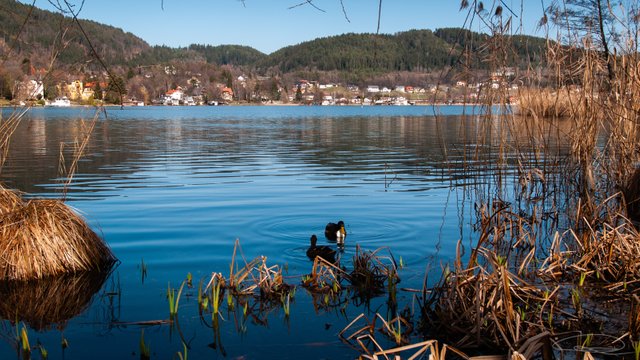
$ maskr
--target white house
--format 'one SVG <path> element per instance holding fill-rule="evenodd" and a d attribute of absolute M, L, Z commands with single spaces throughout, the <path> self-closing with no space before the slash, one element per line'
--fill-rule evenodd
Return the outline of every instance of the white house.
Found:
<path fill-rule="evenodd" d="M 176 89 L 170 90 L 165 93 L 165 95 L 163 103 L 166 105 L 174 105 L 176 106 L 181 104 L 179 103 L 183 100 L 184 94 L 180 88 Z"/>
<path fill-rule="evenodd" d="M 367 88 L 367 92 L 372 93 L 376 93 L 380 92 L 379 86 L 375 85 L 368 85 Z"/>

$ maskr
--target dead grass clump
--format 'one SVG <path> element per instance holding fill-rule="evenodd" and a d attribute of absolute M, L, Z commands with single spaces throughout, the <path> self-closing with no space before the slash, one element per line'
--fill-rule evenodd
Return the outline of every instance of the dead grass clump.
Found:
<path fill-rule="evenodd" d="M 0 281 L 0 297 L 4 300 L 0 301 L 0 317 L 10 321 L 23 321 L 36 330 L 44 330 L 53 326 L 62 325 L 68 320 L 78 315 L 87 308 L 94 294 L 100 290 L 109 273 L 109 270 L 100 272 L 83 272 L 65 275 L 58 277 L 25 281 Z"/>
<path fill-rule="evenodd" d="M 478 249 L 478 263 L 486 264 L 459 268 L 445 275 L 438 286 L 433 289 L 432 295 L 423 311 L 425 315 L 422 320 L 427 322 L 434 334 L 455 341 L 455 345 L 461 348 L 482 347 L 497 349 L 518 349 L 529 337 L 545 331 L 541 321 L 547 317 L 542 315 L 549 310 L 552 295 L 526 282 L 508 270 L 506 260 L 486 249 Z"/>
<path fill-rule="evenodd" d="M 0 216 L 0 279 L 15 280 L 34 279 L 82 271 L 97 270 L 103 270 L 109 268 L 116 259 L 108 247 L 80 216 L 60 200 L 31 200 Z"/>
<path fill-rule="evenodd" d="M 387 287 L 385 285 L 388 281 L 389 285 L 397 283 L 399 279 L 397 272 L 397 266 L 395 260 L 392 255 L 386 256 L 377 255 L 383 248 L 376 249 L 375 251 L 364 251 L 358 246 L 356 246 L 356 253 L 353 259 L 353 269 L 349 274 L 348 278 L 353 288 L 358 296 L 364 299 L 368 299 L 384 293 Z"/>
<path fill-rule="evenodd" d="M 345 277 L 346 275 L 343 270 L 332 263 L 318 256 L 314 260 L 311 274 L 303 276 L 302 285 L 313 293 L 323 293 L 332 292 L 336 293 L 342 289 L 341 283 L 341 279 Z"/>
<path fill-rule="evenodd" d="M 17 191 L 13 190 L 7 189 L 0 185 L 0 215 L 3 215 L 14 210 L 16 208 L 23 205 L 23 200 L 21 196 Z"/>

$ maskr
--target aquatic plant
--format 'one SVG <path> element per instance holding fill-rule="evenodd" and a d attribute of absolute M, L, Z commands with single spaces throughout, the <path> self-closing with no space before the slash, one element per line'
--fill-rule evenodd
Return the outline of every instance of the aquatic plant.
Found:
<path fill-rule="evenodd" d="M 143 360 L 149 360 L 151 356 L 151 351 L 150 346 L 149 344 L 145 342 L 144 335 L 144 329 L 142 329 L 141 332 L 139 344 L 140 352 L 140 359 Z"/>
<path fill-rule="evenodd" d="M 22 328 L 20 330 L 20 335 L 19 337 L 21 346 L 22 356 L 25 359 L 29 359 L 31 355 L 31 348 L 28 336 L 28 333 L 25 325 L 23 324 Z"/>
<path fill-rule="evenodd" d="M 170 286 L 170 282 L 168 285 L 167 292 L 167 297 L 169 306 L 170 320 L 173 321 L 178 314 L 179 304 L 181 296 L 185 283 L 183 280 L 176 296 L 176 290 Z"/>

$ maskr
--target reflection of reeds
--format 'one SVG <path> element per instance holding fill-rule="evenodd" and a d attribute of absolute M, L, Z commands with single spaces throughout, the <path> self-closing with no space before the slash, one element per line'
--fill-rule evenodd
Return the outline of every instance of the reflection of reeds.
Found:
<path fill-rule="evenodd" d="M 54 325 L 64 325 L 66 321 L 78 315 L 86 309 L 95 293 L 99 291 L 107 277 L 109 273 L 101 272 L 83 272 L 56 277 L 25 281 L 0 281 L 0 317 L 11 321 L 20 320 L 25 322 L 32 328 L 38 330 L 46 329 Z"/>
<path fill-rule="evenodd" d="M 108 247 L 80 216 L 59 200 L 29 200 L 21 206 L 14 207 L 12 211 L 0 215 L 0 253 L 2 261 L 0 261 L 0 279 L 18 279 L 22 280 L 50 276 L 79 271 L 100 270 L 108 269 L 115 260 L 115 258 Z"/>

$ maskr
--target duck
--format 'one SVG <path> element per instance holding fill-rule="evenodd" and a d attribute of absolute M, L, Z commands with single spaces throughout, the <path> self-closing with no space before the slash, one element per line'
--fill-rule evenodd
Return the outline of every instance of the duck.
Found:
<path fill-rule="evenodd" d="M 314 233 L 310 238 L 310 246 L 306 252 L 307 257 L 313 261 L 316 257 L 320 257 L 329 262 L 334 263 L 336 262 L 336 251 L 328 246 L 317 246 L 317 238 Z"/>
<path fill-rule="evenodd" d="M 325 236 L 328 240 L 337 241 L 338 246 L 343 246 L 347 234 L 344 226 L 344 222 L 341 220 L 337 223 L 328 223 L 325 228 Z"/>

